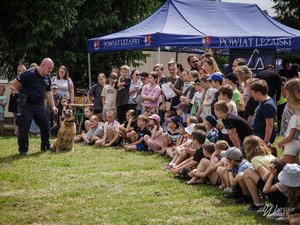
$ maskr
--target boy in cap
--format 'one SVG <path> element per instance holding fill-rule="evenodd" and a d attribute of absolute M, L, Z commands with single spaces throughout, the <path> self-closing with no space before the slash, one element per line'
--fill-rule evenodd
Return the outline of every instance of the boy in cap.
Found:
<path fill-rule="evenodd" d="M 206 130 L 206 138 L 210 141 L 208 142 L 216 143 L 218 141 L 218 137 L 219 133 L 217 129 L 216 130 L 217 121 L 215 117 L 211 115 L 207 115 L 204 121 L 204 122 Z"/>
<path fill-rule="evenodd" d="M 214 108 L 214 104 L 217 102 L 218 102 L 219 95 L 220 95 L 219 91 L 222 86 L 224 79 L 221 72 L 215 72 L 207 79 L 210 83 L 212 88 L 216 89 L 217 90 L 214 94 L 212 98 L 211 105 L 211 114 L 215 116 Z"/>
<path fill-rule="evenodd" d="M 173 116 L 169 119 L 168 120 L 168 125 L 167 123 L 168 129 L 168 131 L 167 132 L 163 134 L 162 139 L 163 141 L 162 150 L 158 152 L 158 153 L 162 155 L 166 152 L 166 148 L 168 147 L 175 146 L 177 140 L 180 136 L 178 129 L 179 125 L 178 124 L 180 121 L 179 117 Z"/>
<path fill-rule="evenodd" d="M 235 147 L 231 147 L 224 151 L 221 152 L 221 156 L 226 158 L 227 162 L 220 173 L 219 173 L 221 177 L 222 180 L 226 180 L 228 177 L 228 182 L 230 185 L 231 189 L 235 189 L 235 195 L 233 196 L 240 197 L 243 193 L 244 195 L 239 202 L 241 203 L 244 201 L 250 201 L 252 200 L 251 196 L 244 181 L 244 171 L 249 168 L 252 168 L 252 164 L 245 159 L 243 157 L 241 150 Z"/>

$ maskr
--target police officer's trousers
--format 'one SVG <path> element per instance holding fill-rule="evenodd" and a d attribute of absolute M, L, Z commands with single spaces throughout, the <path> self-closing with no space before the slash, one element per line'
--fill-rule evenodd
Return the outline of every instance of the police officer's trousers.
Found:
<path fill-rule="evenodd" d="M 41 148 L 50 146 L 49 136 L 50 136 L 49 132 L 50 132 L 48 116 L 47 115 L 44 104 L 35 105 L 31 104 L 26 104 L 28 105 L 24 107 L 19 105 L 18 107 L 18 111 L 16 120 L 16 124 L 19 128 L 18 140 L 19 150 L 20 153 L 27 153 L 29 145 L 28 136 L 32 119 L 34 119 L 34 120 L 40 129 L 41 139 Z"/>

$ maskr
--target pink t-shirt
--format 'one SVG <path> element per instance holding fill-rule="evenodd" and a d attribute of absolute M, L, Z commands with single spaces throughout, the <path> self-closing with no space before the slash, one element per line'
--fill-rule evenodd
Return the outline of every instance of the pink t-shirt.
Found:
<path fill-rule="evenodd" d="M 153 101 L 146 100 L 142 100 L 142 106 L 147 107 L 158 107 L 158 104 L 161 93 L 161 90 L 159 86 L 157 85 L 146 84 L 143 88 L 142 91 L 142 95 L 148 96 L 150 97 L 154 97 L 158 100 L 151 102 Z"/>

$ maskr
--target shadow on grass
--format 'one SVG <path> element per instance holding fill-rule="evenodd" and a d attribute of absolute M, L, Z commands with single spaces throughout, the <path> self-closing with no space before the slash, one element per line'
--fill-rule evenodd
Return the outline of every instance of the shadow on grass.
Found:
<path fill-rule="evenodd" d="M 45 154 L 41 152 L 36 152 L 34 153 L 27 154 L 27 156 L 23 156 L 18 153 L 16 154 L 3 157 L 0 157 L 0 163 L 10 163 L 14 161 L 25 159 L 31 157 L 29 158 L 34 157 L 38 157 L 42 154 Z"/>

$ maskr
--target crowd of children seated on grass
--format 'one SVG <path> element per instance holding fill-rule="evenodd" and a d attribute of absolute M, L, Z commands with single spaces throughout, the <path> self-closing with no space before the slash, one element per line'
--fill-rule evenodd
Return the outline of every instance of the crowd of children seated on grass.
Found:
<path fill-rule="evenodd" d="M 96 110 L 91 107 L 85 107 L 85 130 L 75 138 L 75 142 L 103 147 L 122 146 L 125 151 L 150 151 L 170 158 L 168 164 L 163 169 L 186 180 L 186 185 L 205 184 L 216 185 L 223 189 L 225 197 L 236 198 L 236 203 L 250 203 L 246 211 L 263 212 L 266 217 L 281 220 L 289 220 L 290 224 L 300 224 L 300 168 L 299 163 L 300 141 L 300 80 L 297 72 L 285 66 L 278 74 L 271 64 L 255 78 L 243 59 L 237 59 L 233 62 L 232 73 L 225 75 L 221 73 L 213 56 L 209 52 L 202 55 L 198 61 L 196 55 L 190 55 L 187 59 L 191 69 L 186 71 L 172 60 L 167 64 L 168 74 L 163 74 L 164 68 L 162 64 L 154 65 L 152 73 L 133 71 L 127 66 L 122 66 L 119 72 L 114 70 L 108 77 L 108 83 L 103 73 L 99 74 L 98 81 L 88 92 L 89 103 L 93 103 Z M 283 152 L 282 157 L 277 157 L 277 149 L 273 146 L 276 136 L 275 123 L 283 138 L 279 139 L 278 146 Z M 59 102 L 61 111 L 68 107 L 67 100 L 61 97 Z M 265 204 L 266 199 L 269 204 Z"/>
<path fill-rule="evenodd" d="M 182 71 L 180 76 L 177 75 L 177 66 L 173 61 L 168 64 L 170 76 L 162 76 L 162 64 L 156 65 L 151 73 L 136 73 L 138 77 L 130 93 L 130 79 L 126 81 L 129 75 L 128 67 L 121 67 L 121 75 L 118 79 L 117 74 L 112 72 L 109 77 L 109 84 L 103 87 L 102 95 L 103 113 L 97 116 L 92 115 L 92 108 L 85 108 L 86 122 L 86 131 L 76 137 L 75 141 L 91 144 L 101 147 L 106 146 L 122 146 L 125 151 L 150 151 L 170 158 L 170 162 L 163 168 L 176 176 L 186 179 L 186 184 L 191 185 L 209 184 L 218 186 L 224 190 L 224 196 L 230 198 L 236 198 L 236 203 L 250 203 L 246 211 L 262 212 L 265 217 L 280 220 L 289 220 L 291 224 L 299 224 L 300 196 L 300 170 L 299 161 L 300 139 L 299 133 L 300 125 L 300 78 L 280 79 L 282 89 L 269 96 L 270 89 L 266 80 L 251 77 L 251 71 L 244 65 L 236 66 L 232 73 L 224 76 L 218 70 L 212 57 L 203 60 L 203 66 L 200 70 Z M 277 149 L 272 145 L 276 138 L 275 123 L 277 112 L 276 95 L 285 99 L 286 105 L 282 111 L 282 118 L 279 130 L 284 137 L 278 142 L 278 146 L 283 150 L 283 157 L 277 157 Z M 118 100 L 120 91 L 123 97 L 132 94 L 132 104 L 121 104 L 125 118 L 119 115 Z M 216 67 L 212 70 L 211 74 L 205 72 L 205 63 Z"/>

